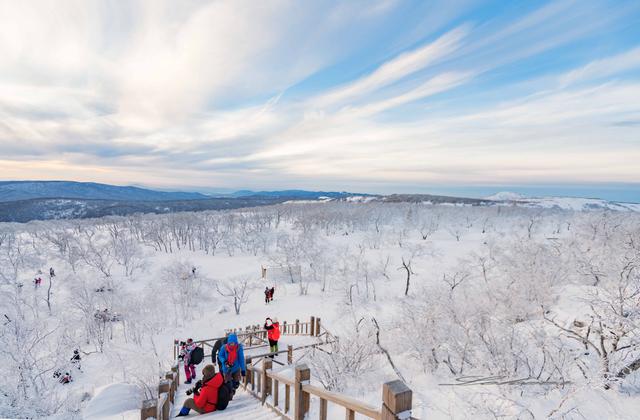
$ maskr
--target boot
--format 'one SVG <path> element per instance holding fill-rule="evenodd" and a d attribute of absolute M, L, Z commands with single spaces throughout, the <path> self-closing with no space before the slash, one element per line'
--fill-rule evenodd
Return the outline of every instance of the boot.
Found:
<path fill-rule="evenodd" d="M 186 407 L 182 407 L 179 413 L 176 417 L 188 416 L 190 411 L 190 409 Z"/>

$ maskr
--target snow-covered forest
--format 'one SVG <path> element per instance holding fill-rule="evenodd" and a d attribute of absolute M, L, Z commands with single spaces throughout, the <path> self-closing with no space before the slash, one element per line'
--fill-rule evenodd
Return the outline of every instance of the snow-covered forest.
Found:
<path fill-rule="evenodd" d="M 133 388 L 132 405 L 154 392 L 158 375 L 170 367 L 174 338 L 208 338 L 222 334 L 224 329 L 262 322 L 266 316 L 294 319 L 317 315 L 340 340 L 329 353 L 308 354 L 314 382 L 364 400 L 378 402 L 382 382 L 402 378 L 414 392 L 414 417 L 426 419 L 530 419 L 539 418 L 572 419 L 637 418 L 640 399 L 640 213 L 632 212 L 592 211 L 583 212 L 503 206 L 463 206 L 328 201 L 300 203 L 218 212 L 182 213 L 0 225 L 0 375 L 0 417 L 88 417 L 95 397 L 109 383 Z M 262 292 L 266 285 L 276 287 L 275 300 L 266 306 Z M 76 348 L 81 356 L 81 369 L 69 362 Z M 55 373 L 70 374 L 74 381 L 63 385 Z M 261 279 L 261 266 L 281 275 Z"/>

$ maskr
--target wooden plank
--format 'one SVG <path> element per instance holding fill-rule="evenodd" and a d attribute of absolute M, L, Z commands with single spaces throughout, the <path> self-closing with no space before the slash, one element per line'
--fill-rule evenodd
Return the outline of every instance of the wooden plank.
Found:
<path fill-rule="evenodd" d="M 374 407 L 350 397 L 335 393 L 313 385 L 303 385 L 303 390 L 310 394 L 327 400 L 358 413 L 374 419 L 380 419 L 380 411 L 378 408 Z"/>
<path fill-rule="evenodd" d="M 294 383 L 294 379 L 286 377 L 280 374 L 274 372 L 270 372 L 269 371 L 268 376 L 278 381 L 279 382 L 289 385 L 293 385 Z"/>
<path fill-rule="evenodd" d="M 279 403 L 279 381 L 275 379 L 273 379 L 273 396 L 274 406 L 277 407 L 278 407 Z"/>
<path fill-rule="evenodd" d="M 290 386 L 291 385 L 287 384 L 285 386 L 285 408 L 284 412 L 287 413 L 290 411 Z"/>
<path fill-rule="evenodd" d="M 352 410 L 348 408 L 346 408 L 345 416 L 345 420 L 355 420 L 355 411 Z"/>
<path fill-rule="evenodd" d="M 320 407 L 319 420 L 327 420 L 327 401 L 326 399 L 320 398 Z"/>

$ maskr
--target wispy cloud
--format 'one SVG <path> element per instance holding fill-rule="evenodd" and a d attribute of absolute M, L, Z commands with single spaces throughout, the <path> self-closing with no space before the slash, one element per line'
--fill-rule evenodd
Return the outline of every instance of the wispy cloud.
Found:
<path fill-rule="evenodd" d="M 132 179 L 148 184 L 267 188 L 386 185 L 436 183 L 591 182 L 632 182 L 640 180 L 638 134 L 640 111 L 640 46 L 628 34 L 640 8 L 631 4 L 605 15 L 609 3 L 564 1 L 528 6 L 527 11 L 499 5 L 488 11 L 470 1 L 446 8 L 450 22 L 439 21 L 427 2 L 304 2 L 282 1 L 259 3 L 244 0 L 179 3 L 135 1 L 117 5 L 95 1 L 26 3 L 0 2 L 0 164 L 5 178 L 68 178 L 127 183 Z"/>

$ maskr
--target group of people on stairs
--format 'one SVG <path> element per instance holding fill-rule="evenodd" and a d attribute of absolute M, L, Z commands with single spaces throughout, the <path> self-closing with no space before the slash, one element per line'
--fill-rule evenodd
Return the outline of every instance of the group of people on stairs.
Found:
<path fill-rule="evenodd" d="M 202 369 L 203 379 L 196 382 L 195 386 L 187 392 L 188 396 L 193 393 L 194 397 L 186 399 L 177 417 L 186 416 L 193 410 L 200 414 L 223 410 L 227 407 L 240 383 L 241 377 L 246 376 L 246 368 L 243 345 L 239 343 L 236 334 L 231 334 L 223 340 L 218 340 L 213 348 L 219 368 L 217 374 L 215 364 L 208 364 Z M 185 384 L 191 384 L 196 377 L 195 365 L 200 363 L 203 359 L 202 348 L 197 346 L 192 339 L 188 339 L 181 348 L 179 359 L 183 359 L 186 378 Z"/>
<path fill-rule="evenodd" d="M 203 379 L 196 382 L 195 386 L 186 393 L 195 396 L 186 400 L 177 417 L 187 416 L 193 410 L 201 414 L 224 410 L 232 399 L 240 383 L 241 377 L 246 377 L 246 368 L 243 344 L 238 342 L 237 335 L 233 333 L 224 338 L 217 340 L 213 347 L 212 354 L 212 363 L 205 366 L 202 371 Z M 185 384 L 191 384 L 196 378 L 196 365 L 203 360 L 203 349 L 196 344 L 190 337 L 186 342 L 181 342 L 181 348 L 179 358 L 183 361 L 186 378 Z M 274 358 L 278 350 L 278 341 L 280 337 L 280 328 L 278 318 L 266 318 L 264 325 L 272 354 L 267 357 Z M 219 368 L 216 374 L 216 363 Z"/>

